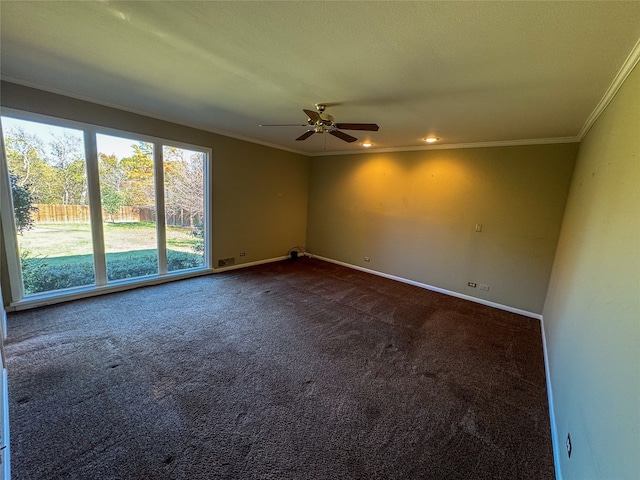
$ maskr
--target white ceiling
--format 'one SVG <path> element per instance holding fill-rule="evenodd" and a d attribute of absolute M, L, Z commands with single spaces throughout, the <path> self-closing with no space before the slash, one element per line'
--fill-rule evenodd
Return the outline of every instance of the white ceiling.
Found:
<path fill-rule="evenodd" d="M 303 142 L 293 141 L 306 127 L 258 127 L 264 123 L 305 123 L 303 108 L 314 109 L 315 103 L 326 103 L 337 122 L 370 122 L 380 124 L 379 132 L 348 132 L 362 140 L 371 140 L 378 149 L 423 147 L 426 135 L 437 135 L 443 144 L 509 143 L 576 139 L 630 55 L 637 56 L 640 33 L 640 2 L 473 2 L 329 1 L 89 2 L 1 2 L 1 78 L 171 121 L 308 154 L 359 151 L 361 141 L 349 144 L 329 135 L 315 135 Z"/>

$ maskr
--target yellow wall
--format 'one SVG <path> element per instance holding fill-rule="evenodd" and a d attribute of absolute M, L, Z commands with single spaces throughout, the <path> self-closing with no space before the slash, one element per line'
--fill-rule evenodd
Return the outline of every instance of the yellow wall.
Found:
<path fill-rule="evenodd" d="M 271 148 L 99 105 L 14 84 L 3 82 L 0 99 L 3 106 L 112 128 L 212 148 L 212 196 L 213 212 L 212 259 L 215 267 L 219 258 L 236 257 L 236 264 L 284 256 L 292 246 L 305 244 L 307 216 L 309 163 L 308 157 Z M 5 282 L 3 290 L 5 297 L 9 289 Z M 3 280 L 8 282 L 7 275 L 3 271 Z M 238 257 L 244 251 L 246 256 Z"/>
<path fill-rule="evenodd" d="M 309 251 L 322 256 L 531 312 L 541 314 L 577 148 L 576 144 L 549 145 L 383 153 L 312 157 L 307 244 Z M 490 286 L 489 292 L 466 286 L 469 281 Z M 475 232 L 476 223 L 482 224 L 482 232 Z"/>
<path fill-rule="evenodd" d="M 593 479 L 632 480 L 640 477 L 640 67 L 636 67 L 581 144 L 557 251 L 544 312 L 544 318 L 558 438 L 561 449 L 561 467 L 564 480 L 586 480 Z M 571 434 L 573 449 L 572 458 L 568 459 L 564 446 L 567 433 Z"/>

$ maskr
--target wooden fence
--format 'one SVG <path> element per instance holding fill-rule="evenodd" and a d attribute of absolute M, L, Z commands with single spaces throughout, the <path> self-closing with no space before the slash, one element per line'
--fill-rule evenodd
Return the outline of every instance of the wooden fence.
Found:
<path fill-rule="evenodd" d="M 37 223 L 85 223 L 89 222 L 89 207 L 85 205 L 34 204 L 38 211 L 32 212 L 32 218 Z M 118 213 L 112 216 L 103 210 L 103 221 L 129 222 L 143 222 L 155 220 L 155 209 L 148 207 L 140 207 L 124 206 L 119 209 Z"/>
<path fill-rule="evenodd" d="M 34 204 L 38 211 L 32 212 L 31 216 L 36 223 L 87 223 L 90 221 L 89 216 L 89 207 L 85 205 Z M 102 214 L 104 222 L 154 222 L 156 218 L 155 209 L 151 207 L 145 206 L 138 207 L 134 206 L 124 206 L 113 216 L 103 210 Z M 186 210 L 180 210 L 174 214 L 166 216 L 168 225 L 192 226 L 201 220 L 201 215 L 197 214 L 192 216 Z"/>

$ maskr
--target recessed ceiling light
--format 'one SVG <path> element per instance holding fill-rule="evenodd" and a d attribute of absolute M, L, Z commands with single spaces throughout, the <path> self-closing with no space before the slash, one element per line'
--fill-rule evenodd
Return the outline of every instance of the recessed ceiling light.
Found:
<path fill-rule="evenodd" d="M 372 146 L 374 144 L 367 142 L 360 144 L 364 147 L 368 147 L 367 148 Z"/>
<path fill-rule="evenodd" d="M 423 140 L 427 142 L 428 143 L 434 143 L 438 141 L 440 139 L 436 137 L 428 137 Z"/>

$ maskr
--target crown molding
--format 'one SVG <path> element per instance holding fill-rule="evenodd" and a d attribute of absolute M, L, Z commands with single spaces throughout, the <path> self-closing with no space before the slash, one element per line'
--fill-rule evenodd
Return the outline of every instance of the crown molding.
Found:
<path fill-rule="evenodd" d="M 612 100 L 618 91 L 640 60 L 640 38 L 616 75 L 602 98 L 598 104 L 587 119 L 580 132 L 577 137 L 579 142 L 582 140 Z"/>

